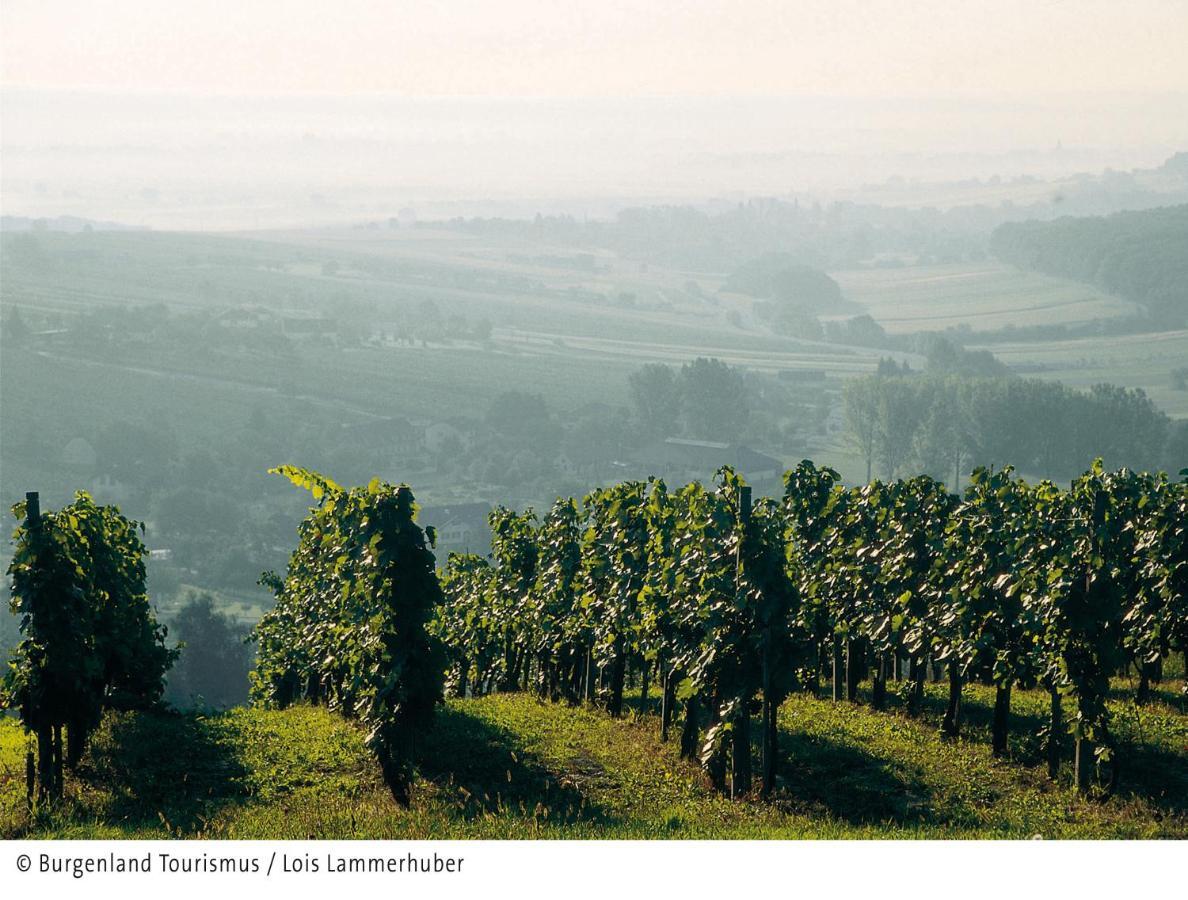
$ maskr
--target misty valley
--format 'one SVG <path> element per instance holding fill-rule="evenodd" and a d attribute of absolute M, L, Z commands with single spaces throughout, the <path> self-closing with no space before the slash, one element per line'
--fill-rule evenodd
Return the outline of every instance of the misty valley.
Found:
<path fill-rule="evenodd" d="M 440 562 L 449 551 L 488 552 L 487 512 L 496 505 L 547 509 L 555 496 L 581 496 L 595 486 L 656 474 L 678 484 L 731 464 L 762 492 L 779 493 L 781 473 L 805 457 L 835 467 L 850 482 L 930 473 L 956 488 L 975 466 L 1012 464 L 1026 476 L 1067 481 L 1100 455 L 1108 465 L 1175 472 L 1188 464 L 1188 254 L 1188 206 L 1106 217 L 1000 224 L 981 207 L 939 218 L 904 209 L 807 207 L 768 200 L 709 215 L 690 208 L 637 209 L 599 224 L 568 219 L 371 222 L 350 228 L 239 235 L 175 234 L 12 221 L 3 233 L 3 501 L 8 508 L 32 488 L 56 506 L 82 488 L 146 521 L 153 595 L 168 620 L 199 591 L 239 623 L 254 623 L 269 600 L 258 574 L 283 567 L 303 505 L 265 472 L 290 461 L 356 484 L 376 476 L 415 485 L 424 523 L 438 527 Z M 1145 179 L 1161 190 L 1188 191 L 1188 170 L 1179 156 Z"/>
<path fill-rule="evenodd" d="M 86 695 L 96 712 L 38 731 L 38 804 L 62 797 L 62 766 L 103 787 L 100 834 L 216 836 L 638 837 L 773 836 L 1182 836 L 1188 775 L 1181 750 L 1184 611 L 1174 583 L 1188 446 L 1188 155 L 1151 168 L 1066 179 L 960 183 L 952 206 L 786 198 L 625 208 L 608 217 L 419 218 L 413 209 L 347 224 L 276 230 L 201 232 L 154 230 L 80 218 L 5 217 L 0 235 L 0 493 L 16 537 L 0 551 L 16 597 L 85 571 L 76 599 L 99 597 L 91 648 L 107 681 Z M 1046 788 L 993 767 L 1005 757 L 1060 779 L 1072 760 L 1075 791 L 1122 794 L 1118 804 L 1055 813 Z M 1087 625 L 1067 610 L 1086 599 L 1068 571 L 1094 571 L 1101 551 L 1133 578 Z M 0 615 L 0 653 L 27 660 L 30 621 L 89 621 L 84 610 L 39 612 L 17 600 Z M 74 835 L 78 822 L 55 806 L 33 833 Z M 35 680 L 10 677 L 14 708 L 35 709 Z M 48 534 L 70 549 L 62 570 L 40 558 Z M 19 766 L 16 728 L 0 732 L 0 759 Z M 24 833 L 15 786 L 0 833 Z M 952 741 L 959 734 L 993 751 L 971 764 Z M 739 816 L 730 800 L 778 797 Z M 398 679 L 375 661 L 375 646 L 400 663 Z M 906 731 L 882 732 L 886 710 L 901 714 Z M 27 750 L 29 810 L 34 810 L 34 751 Z M 760 606 L 715 604 L 733 591 Z M 1096 668 L 1076 669 L 1090 646 Z"/>

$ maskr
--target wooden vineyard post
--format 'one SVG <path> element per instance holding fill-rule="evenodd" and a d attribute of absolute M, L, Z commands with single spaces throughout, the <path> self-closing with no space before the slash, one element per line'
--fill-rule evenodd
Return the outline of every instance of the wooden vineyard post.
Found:
<path fill-rule="evenodd" d="M 669 737 L 669 730 L 674 717 L 675 685 L 672 674 L 667 667 L 667 663 L 658 660 L 657 669 L 661 680 L 661 742 L 667 741 Z"/>
<path fill-rule="evenodd" d="M 1092 743 L 1078 735 L 1075 742 L 1074 759 L 1074 767 L 1076 784 L 1079 791 L 1087 791 L 1091 784 L 1095 761 Z"/>
<path fill-rule="evenodd" d="M 862 670 L 865 665 L 864 645 L 859 640 L 847 635 L 846 642 L 846 699 L 851 702 L 857 702 L 859 686 L 863 678 Z"/>
<path fill-rule="evenodd" d="M 36 733 L 37 743 L 37 802 L 45 802 L 56 795 L 56 787 L 53 734 L 51 726 L 45 722 L 38 726 Z M 26 526 L 32 542 L 36 544 L 40 535 L 41 523 L 39 492 L 30 490 L 26 495 Z"/>
<path fill-rule="evenodd" d="M 831 655 L 832 666 L 831 670 L 832 686 L 832 701 L 836 703 L 842 700 L 844 696 L 844 670 L 842 636 L 836 632 L 831 637 Z"/>
<path fill-rule="evenodd" d="M 731 777 L 731 795 L 736 798 L 749 793 L 752 782 L 749 697 L 742 697 L 732 730 Z M 751 520 L 752 500 L 751 486 L 739 485 L 739 519 L 740 535 L 736 571 L 736 594 L 745 556 L 744 546 Z M 764 720 L 766 723 L 767 709 L 766 687 L 768 680 L 768 666 L 765 651 L 762 676 L 765 690 L 764 705 Z"/>
<path fill-rule="evenodd" d="M 36 783 L 36 766 L 34 754 L 32 750 L 28 750 L 25 758 L 26 770 L 25 776 L 26 786 L 26 801 L 28 810 L 31 812 L 34 805 L 34 794 Z"/>
<path fill-rule="evenodd" d="M 1093 743 L 1083 735 L 1083 726 L 1079 725 L 1076 734 L 1074 754 L 1074 770 L 1077 789 L 1082 792 L 1089 791 L 1096 763 Z M 1104 491 L 1098 490 L 1095 495 L 1090 530 L 1090 539 L 1096 554 L 1098 541 L 1098 532 L 1105 519 L 1106 504 L 1108 499 Z M 1085 571 L 1085 587 L 1086 595 L 1092 589 L 1091 572 Z"/>
<path fill-rule="evenodd" d="M 1055 684 L 1049 684 L 1050 704 L 1050 721 L 1047 740 L 1047 752 L 1048 772 L 1050 780 L 1055 780 L 1059 777 L 1060 761 L 1060 733 L 1063 726 L 1062 711 L 1062 698 Z"/>

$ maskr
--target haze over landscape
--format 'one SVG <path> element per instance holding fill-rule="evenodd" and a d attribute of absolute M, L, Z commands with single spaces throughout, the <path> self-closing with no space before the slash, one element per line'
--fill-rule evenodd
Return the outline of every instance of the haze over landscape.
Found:
<path fill-rule="evenodd" d="M 895 3 L 704 3 L 675 15 L 652 4 L 424 4 L 348 2 L 331 15 L 320 5 L 210 3 L 182 10 L 148 2 L 5 4 L 0 94 L 5 311 L 27 339 L 4 335 L 4 500 L 11 503 L 31 481 L 71 490 L 80 477 L 148 504 L 141 514 L 178 538 L 203 516 L 116 472 L 120 427 L 154 440 L 161 478 L 195 456 L 249 482 L 292 454 L 360 478 L 421 469 L 419 491 L 432 502 L 537 502 L 662 462 L 651 441 L 735 439 L 779 466 L 813 453 L 855 476 L 878 462 L 857 460 L 841 391 L 847 377 L 873 371 L 880 358 L 939 371 L 935 339 L 987 358 L 945 363 L 954 373 L 1035 375 L 1084 387 L 1102 381 L 1145 390 L 1163 415 L 1188 415 L 1188 395 L 1174 387 L 1188 351 L 1181 301 L 1148 297 L 1154 289 L 1047 259 L 1028 261 L 994 230 L 1011 223 L 1149 209 L 1188 202 L 1188 88 L 1176 52 L 1188 39 L 1179 5 L 1151 0 L 1123 10 L 1110 3 L 915 4 L 909 17 Z M 675 394 L 670 424 L 646 423 L 648 364 L 680 368 L 701 357 L 729 365 L 752 411 L 731 426 L 687 419 Z M 264 448 L 229 463 L 221 435 L 250 421 Z M 241 571 L 244 577 L 284 546 L 290 523 L 281 522 Z M 369 448 L 334 433 L 370 420 L 389 423 Z M 69 444 L 82 463 L 77 474 L 42 468 Z M 882 464 L 905 472 L 941 452 L 923 448 Z M 514 423 L 502 437 L 491 403 L 507 403 Z M 959 469 L 994 451 L 971 447 L 954 460 Z M 231 584 L 205 563 L 198 581 Z M 86 405 L 70 418 L 58 390 Z M 1159 345 L 1142 336 L 1161 315 Z"/>
<path fill-rule="evenodd" d="M 411 206 L 423 215 L 533 215 L 538 210 L 607 217 L 623 206 L 650 202 L 717 203 L 753 196 L 878 199 L 890 178 L 922 183 L 919 191 L 895 191 L 893 202 L 946 206 L 965 198 L 925 185 L 967 179 L 1067 178 L 1079 173 L 1153 167 L 1184 146 L 1188 101 L 1178 49 L 1188 38 L 1180 5 L 1152 0 L 1123 8 L 1111 3 L 914 4 L 910 17 L 896 3 L 704 3 L 677 14 L 643 3 L 383 4 L 350 1 L 328 16 L 322 3 L 296 3 L 282 16 L 267 4 L 207 3 L 185 11 L 147 2 L 6 4 L 3 71 L 5 209 L 9 214 L 111 217 L 139 226 L 218 230 L 350 222 Z M 991 203 L 1014 197 L 1010 190 L 983 194 Z"/>
<path fill-rule="evenodd" d="M 425 576 L 479 616 L 507 589 L 508 543 L 521 527 L 536 541 L 567 514 L 595 517 L 604 490 L 712 485 L 725 466 L 746 478 L 763 510 L 805 459 L 827 468 L 838 496 L 857 497 L 868 482 L 926 491 L 947 517 L 990 467 L 1068 492 L 1091 466 L 1175 474 L 1188 464 L 1188 14 L 1177 0 L 1029 0 L 598 2 L 200 2 L 0 0 L 0 509 L 38 490 L 45 510 L 66 506 L 79 489 L 142 523 L 152 609 L 194 649 L 178 657 L 165 697 L 179 709 L 244 705 L 257 650 L 243 638 L 298 596 L 282 578 L 310 499 L 268 469 L 291 463 L 348 485 L 410 484 L 436 539 Z M 1000 822 L 999 807 L 938 786 L 935 810 L 889 804 L 908 788 L 872 779 L 824 817 L 845 837 L 882 825 L 962 834 L 1184 836 L 1188 774 L 1178 716 L 1169 711 L 1157 737 L 1132 738 L 1171 775 L 1146 774 L 1141 802 L 1060 818 L 1036 792 Z M 653 647 L 591 637 L 565 663 L 571 684 L 526 651 L 450 657 L 457 697 L 537 686 L 576 704 L 609 694 L 620 717 L 625 677 L 647 713 L 649 679 L 684 678 Z M 798 649 L 797 690 L 816 691 L 831 658 L 835 700 L 840 692 L 840 626 Z M 796 800 L 771 828 L 819 835 L 822 805 L 808 769 L 787 776 Z M 719 836 L 664 810 L 643 826 L 626 816 L 625 833 Z M 458 833 L 505 836 L 500 823 L 475 826 L 469 796 L 440 814 Z M 967 676 L 989 723 L 994 667 L 970 655 Z M 483 729 L 534 727 L 531 709 L 482 707 Z M 0 777 L 0 836 L 26 828 L 16 792 Z M 926 739 L 957 786 L 965 763 L 931 725 Z M 1020 690 L 1038 722 L 1052 710 L 1034 665 Z M 18 617 L 0 608 L 0 663 L 20 641 Z M 922 703 L 925 665 L 958 658 L 953 648 L 910 657 Z M 1127 644 L 1124 655 L 1151 691 L 1149 645 Z M 796 697 L 815 727 L 838 730 L 825 703 Z M 231 818 L 219 826 L 249 837 L 275 833 Z M 333 493 L 320 476 L 286 469 L 295 483 Z M 495 579 L 491 595 L 463 591 L 476 572 Z M 1011 750 L 1038 766 L 1038 737 Z M 1176 639 L 1163 636 L 1153 658 L 1170 660 Z M 712 824 L 721 810 L 695 807 Z"/>

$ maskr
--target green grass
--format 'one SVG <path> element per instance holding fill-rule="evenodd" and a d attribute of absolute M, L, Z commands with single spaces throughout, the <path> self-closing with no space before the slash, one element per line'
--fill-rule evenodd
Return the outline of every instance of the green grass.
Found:
<path fill-rule="evenodd" d="M 865 306 L 870 315 L 890 333 L 897 334 L 966 326 L 974 331 L 993 330 L 1012 325 L 1019 327 L 1078 323 L 1134 313 L 1134 305 L 1083 283 L 1018 270 L 989 260 L 984 262 L 838 272 L 833 274 L 848 298 Z"/>
<path fill-rule="evenodd" d="M 1125 765 L 1119 792 L 1105 801 L 1077 797 L 1066 769 L 1056 783 L 1048 781 L 1036 732 L 1046 709 L 1046 694 L 1021 691 L 1014 698 L 1010 758 L 995 761 L 988 748 L 992 692 L 978 685 L 967 689 L 965 734 L 957 741 L 942 740 L 936 728 L 944 701 L 942 685 L 930 685 L 925 714 L 914 720 L 896 706 L 886 713 L 797 694 L 781 709 L 781 743 L 786 761 L 775 798 L 733 802 L 712 793 L 697 767 L 677 758 L 675 745 L 660 743 L 653 710 L 614 720 L 599 711 L 545 703 L 523 694 L 450 702 L 420 749 L 421 770 L 410 811 L 395 807 L 355 727 L 326 709 L 238 710 L 212 717 L 153 714 L 109 715 L 78 772 L 68 778 L 67 798 L 59 809 L 29 817 L 23 807 L 23 755 L 27 740 L 14 719 L 0 720 L 0 836 L 46 838 L 216 837 L 221 838 L 824 838 L 1188 838 L 1188 710 L 1169 688 L 1147 707 L 1135 707 L 1121 687 L 1112 707 Z"/>

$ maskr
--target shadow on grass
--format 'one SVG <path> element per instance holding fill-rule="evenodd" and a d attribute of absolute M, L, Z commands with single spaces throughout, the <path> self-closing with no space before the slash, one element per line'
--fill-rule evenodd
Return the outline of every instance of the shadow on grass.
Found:
<path fill-rule="evenodd" d="M 1155 807 L 1177 815 L 1188 815 L 1188 756 L 1122 738 L 1119 744 L 1120 777 L 1115 796 L 1124 799 L 1143 799 Z M 1029 768 L 1045 767 L 1047 760 L 1045 739 L 1040 732 L 1048 723 L 1047 713 L 1033 708 L 1021 710 L 1017 703 L 1012 705 L 1009 723 L 1009 753 L 1011 761 Z M 989 697 L 972 696 L 967 690 L 962 699 L 962 738 L 990 745 L 993 704 Z M 930 694 L 925 697 L 920 718 L 939 727 L 947 702 L 943 696 Z M 1170 689 L 1152 686 L 1152 702 L 1165 704 L 1173 709 L 1180 709 L 1181 698 Z M 1134 700 L 1133 686 L 1124 685 L 1111 688 L 1110 699 L 1114 704 Z M 1075 744 L 1070 733 L 1061 736 L 1061 757 L 1066 768 L 1070 766 Z M 903 711 L 902 699 L 893 695 L 889 699 L 889 711 Z M 863 695 L 862 700 L 868 704 L 870 698 Z"/>
<path fill-rule="evenodd" d="M 1048 723 L 1048 715 L 1031 709 L 1023 710 L 1016 701 L 1012 705 L 1008 722 L 1008 750 L 1010 760 L 1028 767 L 1033 767 L 1046 764 L 1046 746 L 1039 733 Z M 992 742 L 993 702 L 965 691 L 961 704 L 961 738 L 989 746 Z M 931 693 L 924 698 L 920 719 L 939 727 L 947 707 L 947 698 Z M 1069 737 L 1066 751 L 1071 754 L 1072 743 Z"/>
<path fill-rule="evenodd" d="M 552 824 L 593 823 L 611 825 L 617 820 L 585 794 L 583 785 L 606 775 L 595 760 L 578 760 L 571 775 L 559 777 L 537 757 L 523 750 L 514 733 L 463 711 L 446 707 L 439 710 L 433 729 L 424 742 L 418 765 L 422 776 L 438 785 L 467 819 L 513 812 Z"/>
<path fill-rule="evenodd" d="M 624 713 L 633 713 L 638 716 L 659 716 L 661 712 L 661 698 L 653 692 L 648 695 L 646 704 L 638 693 L 624 693 Z"/>
<path fill-rule="evenodd" d="M 199 834 L 215 811 L 224 806 L 245 800 L 244 770 L 207 719 L 162 711 L 108 716 L 79 768 L 78 776 L 86 783 L 106 793 L 105 808 L 100 811 L 100 820 L 129 832 L 164 826 L 174 835 Z"/>
<path fill-rule="evenodd" d="M 1045 760 L 1038 742 L 1033 747 L 1029 736 L 1037 733 L 1047 720 L 1042 716 L 1031 712 L 1020 711 L 1016 702 L 1011 708 L 1008 731 L 1010 755 L 1015 761 L 1034 766 Z M 888 687 L 885 714 L 905 715 L 933 727 L 939 727 L 946 711 L 947 697 L 935 692 L 926 692 L 916 715 L 909 715 L 906 697 L 900 692 L 907 690 L 905 684 L 892 681 Z M 962 739 L 990 745 L 993 714 L 993 704 L 971 694 L 967 688 L 962 694 L 960 719 Z M 872 692 L 868 682 L 860 686 L 855 704 L 864 710 L 872 710 Z M 831 686 L 827 683 L 816 696 L 819 700 L 828 700 Z"/>
<path fill-rule="evenodd" d="M 1188 757 L 1159 751 L 1149 746 L 1123 743 L 1119 748 L 1120 776 L 1116 794 L 1122 798 L 1142 798 L 1152 805 L 1173 814 L 1188 815 Z"/>
<path fill-rule="evenodd" d="M 1165 679 L 1161 682 L 1150 684 L 1150 702 L 1164 704 L 1182 714 L 1188 714 L 1188 694 L 1184 693 L 1179 682 Z M 1134 684 L 1112 685 L 1107 699 L 1113 703 L 1124 703 L 1136 699 L 1137 690 Z"/>
<path fill-rule="evenodd" d="M 781 772 L 781 802 L 799 812 L 823 813 L 855 825 L 891 822 L 907 825 L 922 824 L 934 821 L 929 788 L 908 771 L 859 748 L 833 742 L 815 735 L 782 731 L 779 738 L 783 762 Z"/>
<path fill-rule="evenodd" d="M 1188 812 L 1188 757 L 1124 738 L 1119 741 L 1118 753 L 1120 776 L 1115 794 L 1121 798 L 1141 798 L 1166 811 L 1182 815 Z M 1040 732 L 1048 723 L 1047 715 L 1033 710 L 1024 712 L 1011 707 L 1009 747 L 1013 762 L 1030 767 L 1046 766 L 1046 746 Z M 992 703 L 965 695 L 962 712 L 964 737 L 989 743 L 993 708 Z M 1066 768 L 1071 763 L 1075 744 L 1070 733 L 1061 736 L 1061 757 Z M 930 697 L 925 714 L 939 722 L 944 713 L 944 700 Z M 1134 691 L 1127 688 L 1111 689 L 1110 700 L 1117 703 L 1133 700 Z M 1170 692 L 1153 691 L 1152 700 L 1172 704 L 1174 697 Z"/>

